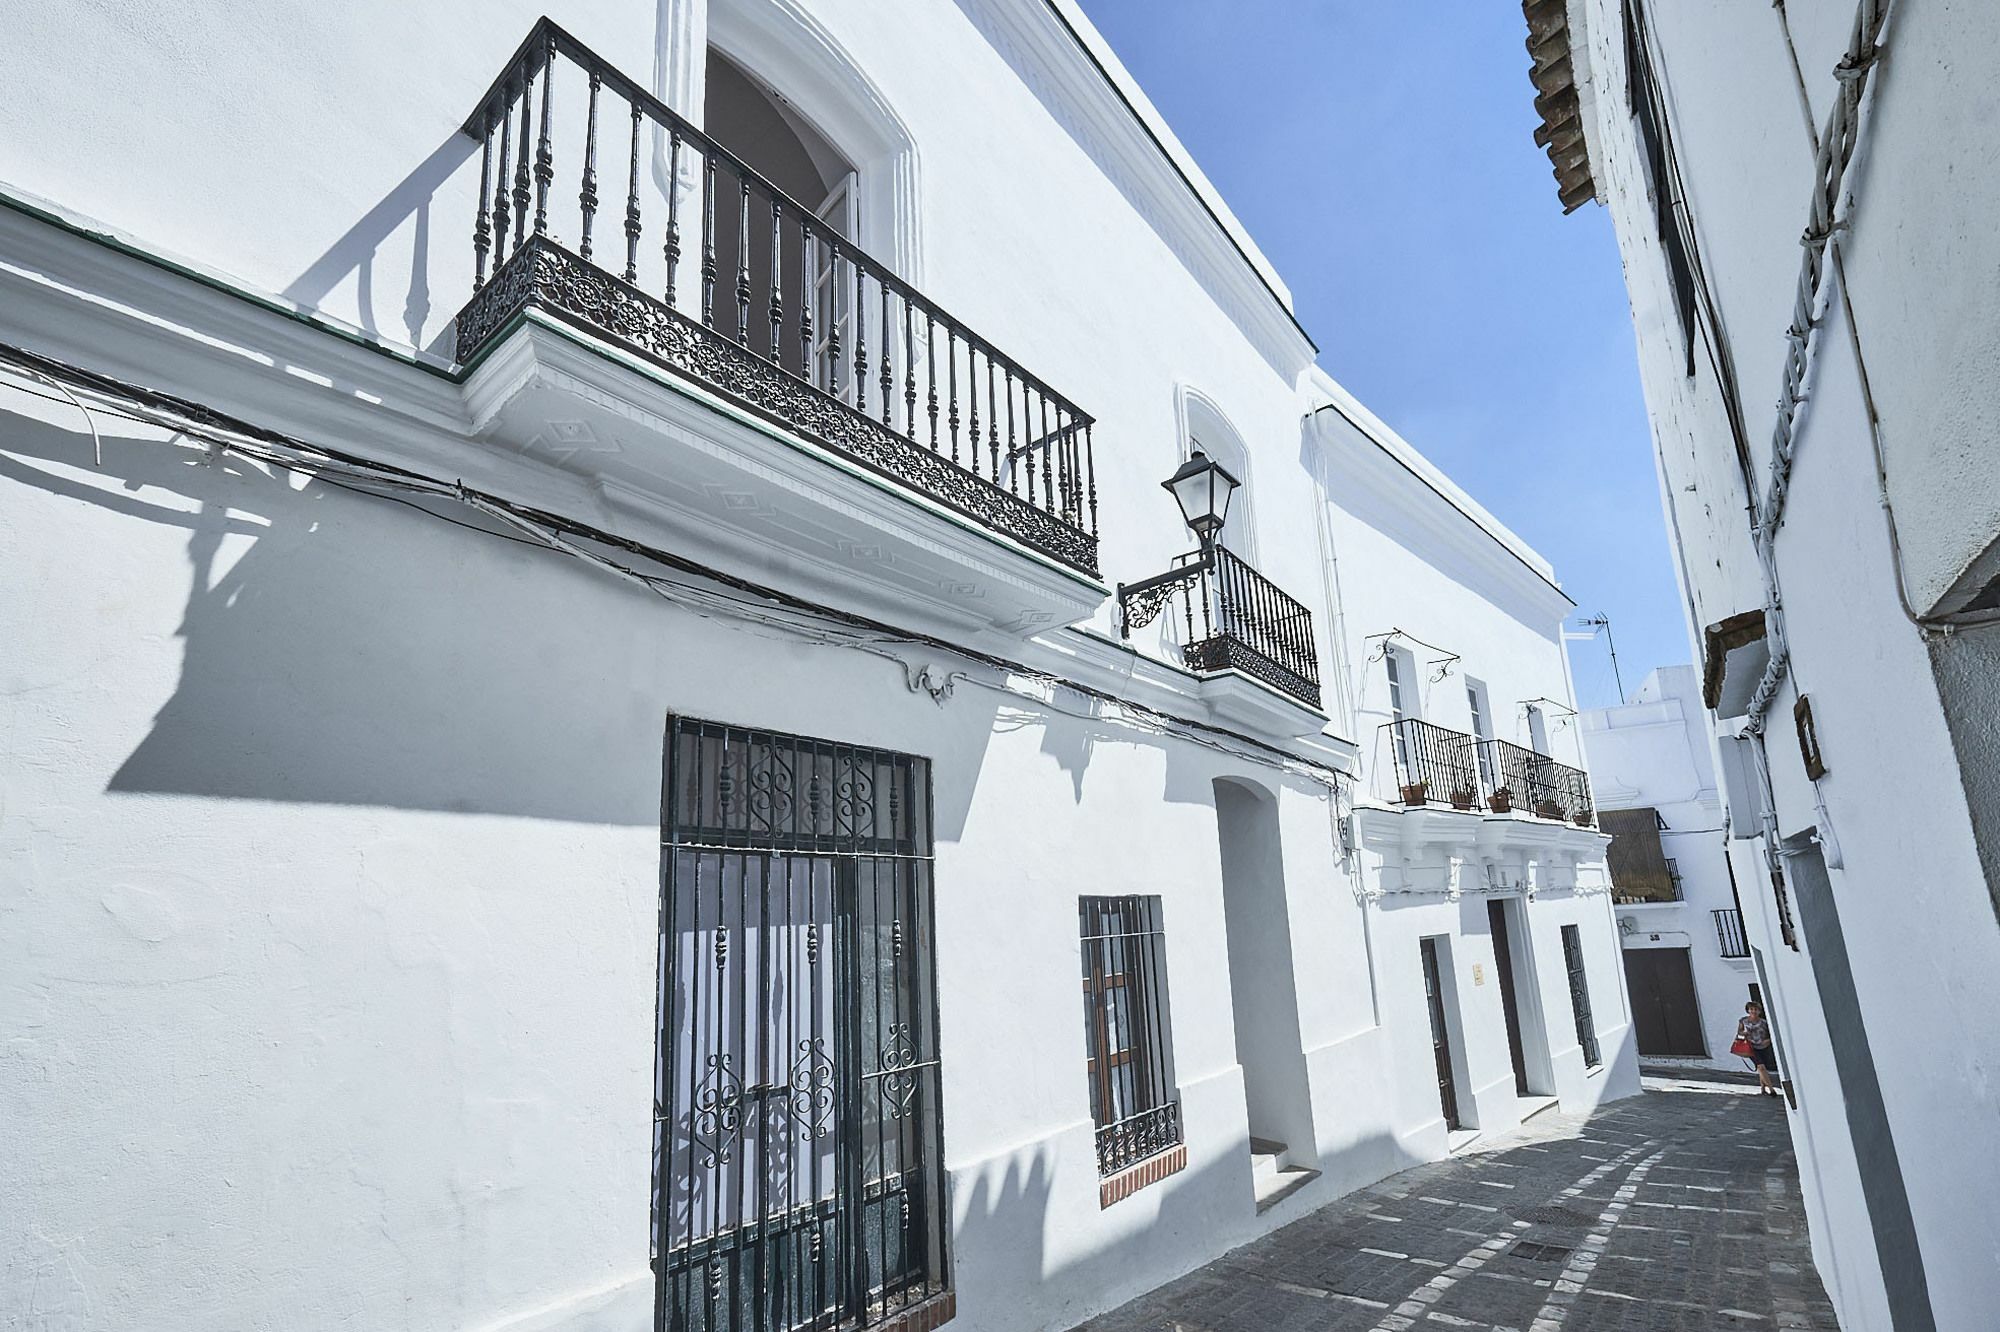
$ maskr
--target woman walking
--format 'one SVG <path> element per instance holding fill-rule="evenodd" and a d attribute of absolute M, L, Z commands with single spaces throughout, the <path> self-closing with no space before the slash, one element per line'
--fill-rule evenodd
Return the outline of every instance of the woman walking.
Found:
<path fill-rule="evenodd" d="M 1739 1053 L 1744 1053 L 1753 1061 L 1759 1081 L 1760 1095 L 1777 1096 L 1779 1092 L 1774 1084 L 1777 1066 L 1769 1025 L 1759 1002 L 1747 1002 L 1745 1015 L 1739 1022 L 1736 1041 Z"/>

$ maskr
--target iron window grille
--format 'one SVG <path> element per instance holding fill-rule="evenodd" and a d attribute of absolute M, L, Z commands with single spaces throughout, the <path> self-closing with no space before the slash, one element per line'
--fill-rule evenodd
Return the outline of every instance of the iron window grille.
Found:
<path fill-rule="evenodd" d="M 1160 898 L 1156 896 L 1081 897 L 1079 905 L 1088 1074 L 1100 1174 L 1107 1177 L 1183 1143 L 1180 1107 L 1172 1076 L 1168 997 Z"/>
<path fill-rule="evenodd" d="M 1598 1066 L 1601 1061 L 1600 1050 L 1595 1031 L 1579 929 L 1574 925 L 1564 925 L 1561 930 L 1566 972 L 1578 1040 L 1587 1068 Z"/>
<path fill-rule="evenodd" d="M 669 720 L 666 745 L 652 1229 L 657 1328 L 677 1332 L 788 1332 L 799 1327 L 869 1326 L 919 1308 L 949 1316 L 949 1221 L 943 1160 L 934 957 L 930 772 L 923 758 L 676 717 Z"/>

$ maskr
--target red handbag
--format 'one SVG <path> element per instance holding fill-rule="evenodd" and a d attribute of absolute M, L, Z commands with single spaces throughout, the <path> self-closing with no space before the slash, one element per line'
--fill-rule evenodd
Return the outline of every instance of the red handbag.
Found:
<path fill-rule="evenodd" d="M 1738 1036 L 1730 1048 L 1731 1053 L 1742 1057 L 1749 1058 L 1753 1057 L 1753 1049 L 1748 1040 Z"/>

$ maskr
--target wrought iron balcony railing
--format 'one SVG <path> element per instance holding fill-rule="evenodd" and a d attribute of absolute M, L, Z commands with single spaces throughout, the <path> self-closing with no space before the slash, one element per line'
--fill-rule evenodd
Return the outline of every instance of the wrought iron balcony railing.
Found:
<path fill-rule="evenodd" d="M 1553 804 L 1559 812 L 1549 816 L 1564 818 L 1580 826 L 1590 827 L 1595 821 L 1594 807 L 1587 774 L 1580 769 L 1551 760 L 1545 760 L 1545 780 L 1553 797 Z"/>
<path fill-rule="evenodd" d="M 463 131 L 482 145 L 479 211 L 472 227 L 476 293 L 457 318 L 458 358 L 467 364 L 532 308 L 592 332 L 718 391 L 743 407 L 1022 544 L 1094 577 L 1097 571 L 1097 505 L 1090 417 L 867 254 L 834 227 L 544 17 L 477 105 Z"/>
<path fill-rule="evenodd" d="M 1220 545 L 1180 557 L 1178 567 L 1168 573 L 1119 587 L 1123 633 L 1147 625 L 1173 600 L 1180 600 L 1186 637 L 1182 655 L 1189 669 L 1205 673 L 1237 669 L 1314 708 L 1320 707 L 1320 685 L 1310 609 L 1282 591 L 1235 554 Z"/>
<path fill-rule="evenodd" d="M 1733 908 L 1713 910 L 1712 915 L 1717 933 L 1721 956 L 1725 958 L 1747 958 L 1752 955 L 1745 933 L 1741 914 L 1739 910 Z"/>
<path fill-rule="evenodd" d="M 1390 723 L 1385 726 L 1396 782 L 1396 791 L 1402 803 L 1414 806 L 1435 802 L 1448 803 L 1460 809 L 1474 809 L 1480 795 L 1473 737 L 1435 724 L 1412 718 Z"/>
<path fill-rule="evenodd" d="M 1485 756 L 1480 766 L 1488 776 L 1488 805 L 1497 813 L 1519 808 L 1542 817 L 1571 821 L 1588 827 L 1595 819 L 1587 773 L 1521 746 L 1498 740 L 1477 741 Z"/>

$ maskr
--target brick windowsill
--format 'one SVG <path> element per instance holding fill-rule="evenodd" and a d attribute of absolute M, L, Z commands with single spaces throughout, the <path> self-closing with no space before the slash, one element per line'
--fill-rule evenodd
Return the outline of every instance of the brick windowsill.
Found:
<path fill-rule="evenodd" d="M 1177 1145 L 1123 1170 L 1100 1181 L 1100 1207 L 1105 1208 L 1149 1185 L 1171 1176 L 1185 1168 L 1187 1161 L 1185 1144 Z"/>
<path fill-rule="evenodd" d="M 947 1290 L 868 1327 L 868 1332 L 930 1332 L 955 1317 L 955 1292 Z"/>

